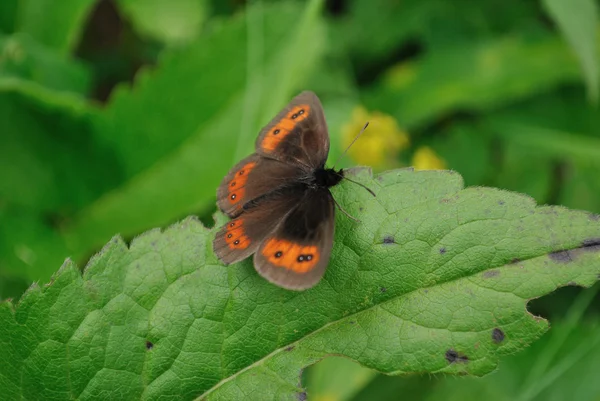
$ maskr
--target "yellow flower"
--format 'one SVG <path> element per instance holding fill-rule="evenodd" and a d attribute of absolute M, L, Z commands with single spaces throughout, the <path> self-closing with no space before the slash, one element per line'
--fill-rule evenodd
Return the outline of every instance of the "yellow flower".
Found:
<path fill-rule="evenodd" d="M 412 164 L 416 170 L 439 170 L 446 169 L 446 165 L 445 161 L 436 154 L 430 147 L 426 146 L 420 146 L 415 152 L 412 160 Z"/>
<path fill-rule="evenodd" d="M 349 156 L 359 164 L 371 166 L 375 169 L 389 168 L 397 165 L 398 154 L 409 146 L 409 139 L 408 135 L 405 131 L 401 130 L 396 121 L 392 116 L 379 112 L 369 112 L 364 108 L 360 106 L 354 109 L 351 121 L 342 128 L 344 149 L 349 145 L 364 126 L 365 122 L 369 122 L 369 126 L 356 144 L 352 146 L 348 152 Z"/>

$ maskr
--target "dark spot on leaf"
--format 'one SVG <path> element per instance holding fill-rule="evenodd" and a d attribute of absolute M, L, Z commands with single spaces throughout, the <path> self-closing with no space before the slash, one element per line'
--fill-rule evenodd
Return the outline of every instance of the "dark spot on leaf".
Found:
<path fill-rule="evenodd" d="M 380 291 L 383 293 L 385 293 L 387 290 L 387 288 L 385 287 L 380 287 Z"/>
<path fill-rule="evenodd" d="M 300 392 L 302 393 L 298 393 L 298 401 L 306 401 L 307 397 L 307 393 L 305 392 Z"/>
<path fill-rule="evenodd" d="M 492 332 L 492 339 L 495 343 L 499 343 L 503 341 L 505 339 L 505 335 L 503 331 L 502 330 L 498 328 L 494 328 Z"/>
<path fill-rule="evenodd" d="M 295 346 L 289 346 L 285 348 L 285 351 L 289 351 L 287 352 L 294 350 L 295 348 Z"/>
<path fill-rule="evenodd" d="M 360 213 L 361 212 L 365 209 L 361 206 L 359 208 Z"/>
<path fill-rule="evenodd" d="M 582 242 L 582 247 L 584 248 L 588 248 L 585 250 L 594 251 L 598 251 L 600 247 L 600 238 L 590 238 L 592 239 L 587 239 Z"/>
<path fill-rule="evenodd" d="M 501 200 L 499 202 L 498 200 L 498 205 L 504 205 L 505 203 L 505 201 Z"/>
<path fill-rule="evenodd" d="M 590 213 L 589 214 L 589 218 L 594 221 L 596 221 L 600 220 L 600 214 Z"/>
<path fill-rule="evenodd" d="M 483 272 L 482 276 L 484 277 L 482 278 L 490 278 L 498 276 L 500 274 L 499 270 L 489 270 L 484 272 Z"/>
<path fill-rule="evenodd" d="M 509 262 L 512 264 L 516 264 L 521 262 L 522 261 L 518 258 L 514 258 Z"/>
<path fill-rule="evenodd" d="M 577 283 L 573 281 L 571 281 L 566 284 L 569 286 L 577 286 Z"/>
<path fill-rule="evenodd" d="M 562 251 L 553 252 L 549 254 L 549 258 L 554 261 L 562 263 L 567 263 L 572 261 L 571 255 L 569 251 L 564 250 Z"/>
<path fill-rule="evenodd" d="M 154 344 L 152 342 L 148 341 L 146 341 L 146 345 L 145 343 L 147 350 L 149 350 L 153 349 Z"/>
<path fill-rule="evenodd" d="M 349 324 L 354 324 L 357 322 L 353 321 L 349 321 Z"/>
<path fill-rule="evenodd" d="M 452 349 L 448 349 L 450 350 L 446 351 L 445 356 L 446 360 L 450 363 L 467 363 L 469 360 L 467 356 L 463 354 L 461 354 L 456 351 Z"/>
<path fill-rule="evenodd" d="M 395 242 L 394 237 L 390 235 L 388 235 L 383 238 L 383 244 L 394 244 Z"/>
<path fill-rule="evenodd" d="M 443 247 L 439 249 L 439 253 L 443 255 L 444 254 L 446 253 L 446 249 L 447 248 Z"/>

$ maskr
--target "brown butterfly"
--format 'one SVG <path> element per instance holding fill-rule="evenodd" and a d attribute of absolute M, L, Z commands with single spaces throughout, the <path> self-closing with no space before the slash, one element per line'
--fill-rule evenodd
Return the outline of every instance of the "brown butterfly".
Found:
<path fill-rule="evenodd" d="M 217 192 L 217 206 L 232 219 L 217 232 L 213 245 L 219 259 L 226 264 L 238 262 L 254 253 L 254 265 L 259 274 L 271 282 L 286 289 L 301 290 L 312 287 L 317 284 L 323 275 L 329 261 L 333 243 L 334 230 L 335 202 L 329 190 L 344 178 L 343 170 L 325 168 L 330 145 L 329 136 L 322 106 L 317 96 L 311 92 L 304 92 L 297 96 L 260 132 L 255 145 L 256 152 L 241 161 L 229 171 L 222 181 Z"/>

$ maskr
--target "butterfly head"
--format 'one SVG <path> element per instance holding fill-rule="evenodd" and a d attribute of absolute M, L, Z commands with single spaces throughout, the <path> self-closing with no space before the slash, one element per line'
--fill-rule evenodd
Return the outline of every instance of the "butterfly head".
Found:
<path fill-rule="evenodd" d="M 329 188 L 334 186 L 338 184 L 344 177 L 343 170 L 330 169 L 322 167 L 315 170 L 314 173 L 314 182 L 317 187 L 325 188 Z"/>

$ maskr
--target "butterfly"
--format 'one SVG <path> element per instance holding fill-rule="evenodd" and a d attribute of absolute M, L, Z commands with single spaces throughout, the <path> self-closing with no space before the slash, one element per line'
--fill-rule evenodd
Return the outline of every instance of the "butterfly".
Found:
<path fill-rule="evenodd" d="M 255 144 L 255 152 L 235 165 L 223 179 L 217 191 L 217 205 L 231 220 L 220 228 L 215 237 L 213 247 L 218 258 L 225 264 L 238 262 L 253 254 L 254 267 L 259 274 L 275 285 L 292 290 L 303 290 L 314 286 L 321 280 L 329 261 L 334 239 L 335 201 L 329 189 L 345 178 L 343 170 L 325 168 L 330 146 L 330 141 L 323 109 L 320 100 L 313 92 L 305 91 L 297 96 L 266 126 L 261 130 Z"/>

